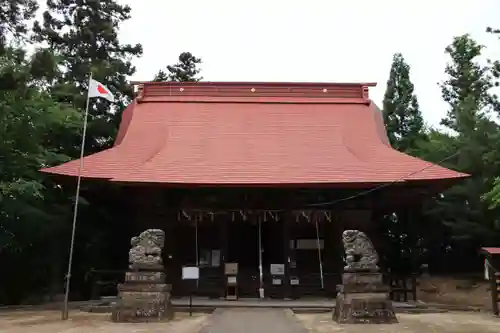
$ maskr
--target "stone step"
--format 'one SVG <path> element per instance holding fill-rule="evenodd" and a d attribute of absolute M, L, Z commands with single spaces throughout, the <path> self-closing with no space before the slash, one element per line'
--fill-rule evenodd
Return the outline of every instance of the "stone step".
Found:
<path fill-rule="evenodd" d="M 196 313 L 212 313 L 215 309 L 215 307 L 207 306 L 193 306 L 190 311 L 189 307 L 183 306 L 179 307 L 174 307 L 174 312 L 179 312 L 183 313 L 191 311 L 191 312 Z M 98 313 L 111 313 L 114 306 L 110 305 L 87 305 L 80 308 L 80 309 L 85 312 Z"/>
<path fill-rule="evenodd" d="M 298 314 L 303 313 L 309 314 L 312 313 L 327 313 L 331 312 L 333 308 L 332 309 L 324 308 L 318 308 L 313 307 L 309 308 L 291 308 L 291 309 L 293 312 Z"/>
<path fill-rule="evenodd" d="M 127 283 L 123 284 L 119 284 L 117 288 L 119 292 L 170 292 L 172 288 L 171 284 L 167 284 L 159 283 L 158 284 L 152 283 L 142 283 L 138 284 L 134 283 Z"/>
<path fill-rule="evenodd" d="M 102 296 L 100 299 L 101 304 L 109 304 L 116 301 L 117 300 L 117 296 Z"/>

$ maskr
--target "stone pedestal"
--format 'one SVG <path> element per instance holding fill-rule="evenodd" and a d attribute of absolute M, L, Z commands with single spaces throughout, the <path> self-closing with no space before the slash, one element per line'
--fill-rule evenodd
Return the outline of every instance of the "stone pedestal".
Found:
<path fill-rule="evenodd" d="M 389 287 L 383 284 L 381 273 L 373 272 L 347 272 L 342 274 L 342 284 L 337 286 L 338 290 L 333 318 L 337 322 L 343 324 L 377 323 L 384 324 L 398 322 L 389 295 Z"/>
<path fill-rule="evenodd" d="M 116 302 L 113 306 L 111 319 L 115 322 L 143 322 L 169 320 L 173 318 L 173 310 L 170 297 L 171 285 L 165 283 L 165 274 L 160 269 L 161 265 L 150 266 L 145 265 L 141 268 L 132 266 L 132 270 L 126 273 L 125 279 L 125 283 L 118 285 L 118 297 Z"/>

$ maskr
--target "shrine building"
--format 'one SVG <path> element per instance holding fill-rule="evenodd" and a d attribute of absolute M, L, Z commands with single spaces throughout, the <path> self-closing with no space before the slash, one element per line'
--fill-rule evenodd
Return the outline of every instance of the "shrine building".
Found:
<path fill-rule="evenodd" d="M 163 255 L 166 274 L 174 295 L 187 294 L 180 274 L 184 265 L 196 265 L 201 269 L 196 294 L 217 297 L 271 297 L 284 298 L 308 295 L 334 295 L 343 265 L 342 231 L 346 229 L 359 229 L 369 235 L 378 252 L 384 246 L 378 238 L 381 216 L 395 212 L 411 226 L 418 217 L 423 200 L 439 193 L 468 175 L 451 170 L 399 152 L 390 146 L 380 110 L 369 97 L 369 83 L 244 83 L 237 82 L 157 83 L 136 83 L 137 97 L 124 111 L 114 147 L 85 157 L 81 174 L 84 181 L 96 181 L 131 193 L 123 204 L 129 222 L 139 231 L 157 227 L 167 233 Z M 41 170 L 46 173 L 77 178 L 80 160 L 73 161 Z"/>

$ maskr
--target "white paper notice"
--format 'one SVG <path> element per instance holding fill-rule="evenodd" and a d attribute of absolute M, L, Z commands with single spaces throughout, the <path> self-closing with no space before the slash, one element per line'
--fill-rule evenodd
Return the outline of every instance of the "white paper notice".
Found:
<path fill-rule="evenodd" d="M 280 279 L 273 279 L 272 282 L 273 285 L 280 285 L 282 284 L 282 280 Z"/>
<path fill-rule="evenodd" d="M 182 267 L 182 279 L 185 280 L 198 280 L 199 278 L 199 268 L 195 266 L 184 266 L 186 267 Z"/>

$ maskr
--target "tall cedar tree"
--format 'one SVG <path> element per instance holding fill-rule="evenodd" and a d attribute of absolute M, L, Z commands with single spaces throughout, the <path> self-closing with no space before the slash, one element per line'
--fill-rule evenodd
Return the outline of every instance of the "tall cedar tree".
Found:
<path fill-rule="evenodd" d="M 500 176 L 498 176 L 495 181 L 493 189 L 484 197 L 490 204 L 491 209 L 500 208 Z M 500 59 L 494 59 L 489 61 L 492 66 L 492 75 L 494 79 L 494 85 L 497 90 L 500 85 Z M 492 104 L 493 108 L 496 112 L 498 117 L 500 117 L 500 101 L 497 95 L 492 95 Z M 488 26 L 487 32 L 498 38 L 500 41 L 500 29 L 494 29 Z M 496 135 L 496 142 L 498 142 L 497 147 L 500 147 L 500 130 Z M 496 163 L 500 164 L 500 158 Z"/>
<path fill-rule="evenodd" d="M 423 131 L 424 123 L 417 99 L 414 93 L 414 86 L 410 79 L 410 67 L 405 61 L 401 53 L 396 53 L 394 55 L 383 103 L 383 113 L 389 139 L 392 146 L 401 151 L 409 153 L 417 147 L 417 143 L 423 138 Z"/>
<path fill-rule="evenodd" d="M 160 70 L 155 76 L 153 81 L 158 82 L 170 81 L 179 82 L 197 82 L 203 79 L 198 75 L 202 71 L 198 66 L 202 63 L 201 59 L 196 57 L 189 52 L 184 52 L 179 55 L 177 64 L 167 66 L 166 71 Z"/>
<path fill-rule="evenodd" d="M 52 92 L 62 101 L 71 103 L 81 110 L 85 108 L 86 92 L 88 85 L 89 73 L 92 72 L 94 78 L 106 85 L 113 91 L 118 102 L 116 107 L 111 107 L 107 101 L 93 99 L 90 104 L 88 138 L 86 145 L 88 152 L 95 152 L 110 145 L 115 134 L 122 110 L 133 96 L 133 89 L 127 82 L 127 77 L 135 72 L 135 67 L 130 63 L 133 58 L 142 54 L 142 48 L 140 44 L 132 45 L 119 43 L 118 32 L 120 24 L 130 18 L 131 7 L 122 5 L 113 0 L 47 0 L 47 10 L 43 15 L 43 23 L 35 22 L 34 28 L 35 40 L 45 44 L 60 57 L 63 69 L 61 75 L 55 79 Z M 75 137 L 75 142 L 70 142 L 76 149 L 79 140 Z"/>
<path fill-rule="evenodd" d="M 490 104 L 490 98 L 489 91 L 492 86 L 492 79 L 488 76 L 490 69 L 477 63 L 477 59 L 481 54 L 483 47 L 467 35 L 463 35 L 455 38 L 452 44 L 446 48 L 446 53 L 451 57 L 451 62 L 446 67 L 445 72 L 449 78 L 441 84 L 442 97 L 450 106 L 446 117 L 442 119 L 441 124 L 444 125 L 458 133 L 467 133 L 474 130 L 480 119 L 484 118 L 486 109 Z"/>
<path fill-rule="evenodd" d="M 497 150 L 495 136 L 499 130 L 499 126 L 487 117 L 488 111 L 491 107 L 491 98 L 489 91 L 493 84 L 487 67 L 478 64 L 477 59 L 481 54 L 482 46 L 478 44 L 467 35 L 455 37 L 452 44 L 446 48 L 446 53 L 451 57 L 445 71 L 447 78 L 441 85 L 443 99 L 449 104 L 449 109 L 446 117 L 442 120 L 442 124 L 457 133 L 445 141 L 440 142 L 440 150 L 444 146 L 447 156 L 456 153 L 456 157 L 447 161 L 448 165 L 462 172 L 470 173 L 472 177 L 460 183 L 444 193 L 443 197 L 439 201 L 436 211 L 448 226 L 452 228 L 455 236 L 469 239 L 467 245 L 461 244 L 462 249 L 471 245 L 470 251 L 474 251 L 472 247 L 491 242 L 499 234 L 495 234 L 497 217 L 480 198 L 491 189 L 494 178 L 500 172 L 498 163 L 493 162 L 498 157 L 490 153 Z"/>
<path fill-rule="evenodd" d="M 425 138 L 424 129 L 424 123 L 417 99 L 414 93 L 414 86 L 410 79 L 410 67 L 405 61 L 401 53 L 394 54 L 383 102 L 383 114 L 387 132 L 391 145 L 396 149 L 403 152 L 416 155 L 419 142 Z M 408 224 L 404 222 L 399 213 L 386 215 L 383 220 L 386 232 L 384 234 L 384 242 L 388 250 L 389 258 L 385 258 L 393 271 L 400 270 L 412 270 L 407 264 L 414 261 L 417 251 L 415 239 L 408 235 L 416 235 L 415 231 L 410 232 L 408 229 Z"/>
<path fill-rule="evenodd" d="M 494 79 L 493 83 L 495 87 L 496 88 L 500 87 L 500 59 L 491 59 L 493 60 L 489 60 L 489 61 L 492 66 L 492 75 Z M 492 94 L 492 105 L 497 114 L 498 117 L 500 117 L 500 101 L 499 96 L 494 94 L 493 96 Z M 488 27 L 486 31 L 496 37 L 500 42 L 500 29 L 494 29 L 490 27 Z M 498 88 L 497 91 L 498 93 Z"/>

